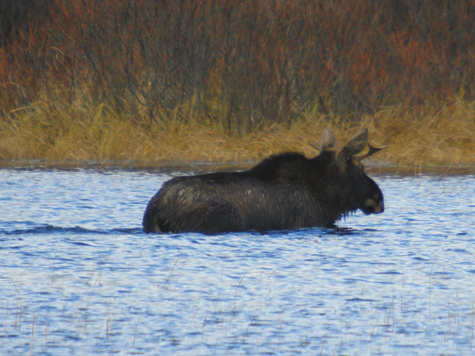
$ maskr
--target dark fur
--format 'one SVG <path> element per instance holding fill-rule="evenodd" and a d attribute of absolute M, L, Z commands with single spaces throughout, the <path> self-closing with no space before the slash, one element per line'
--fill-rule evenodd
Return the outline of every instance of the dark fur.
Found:
<path fill-rule="evenodd" d="M 148 204 L 143 219 L 144 232 L 188 232 L 192 231 L 212 234 L 221 232 L 255 230 L 262 231 L 303 228 L 317 226 L 330 227 L 340 218 L 351 212 L 361 209 L 368 214 L 375 212 L 374 207 L 367 205 L 368 197 L 379 204 L 379 213 L 383 210 L 383 195 L 376 183 L 364 173 L 362 167 L 354 162 L 352 153 L 342 160 L 342 153 L 337 154 L 333 151 L 325 151 L 313 159 L 309 159 L 299 153 L 288 153 L 270 157 L 248 171 L 205 174 L 187 177 L 177 177 L 166 182 Z"/>

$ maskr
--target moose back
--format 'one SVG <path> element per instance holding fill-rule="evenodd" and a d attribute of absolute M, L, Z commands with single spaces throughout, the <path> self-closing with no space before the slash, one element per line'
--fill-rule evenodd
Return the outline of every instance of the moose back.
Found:
<path fill-rule="evenodd" d="M 365 174 L 360 161 L 379 150 L 368 144 L 368 129 L 361 130 L 338 152 L 331 150 L 336 141 L 333 132 L 326 127 L 323 132 L 319 155 L 310 159 L 299 153 L 287 153 L 271 156 L 249 170 L 241 172 L 224 172 L 174 178 L 164 183 L 161 189 L 150 200 L 143 216 L 143 228 L 145 232 L 198 232 L 210 234 L 224 232 L 253 230 L 260 231 L 283 230 L 317 226 L 332 227 L 337 220 L 346 215 L 359 209 L 368 214 L 384 212 L 383 194 L 377 184 Z M 367 145 L 370 152 L 361 156 L 355 156 L 364 150 Z"/>

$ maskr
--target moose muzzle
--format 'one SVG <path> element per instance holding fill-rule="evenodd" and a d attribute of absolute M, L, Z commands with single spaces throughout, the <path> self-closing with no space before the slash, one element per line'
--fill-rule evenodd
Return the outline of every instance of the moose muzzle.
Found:
<path fill-rule="evenodd" d="M 382 200 L 378 202 L 377 203 L 374 199 L 368 198 L 367 199 L 364 206 L 364 207 L 360 209 L 366 214 L 376 214 L 383 213 L 384 211 L 384 203 Z"/>

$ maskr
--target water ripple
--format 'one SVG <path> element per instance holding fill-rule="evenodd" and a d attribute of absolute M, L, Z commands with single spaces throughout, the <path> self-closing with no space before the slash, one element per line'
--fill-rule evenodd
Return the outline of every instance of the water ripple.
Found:
<path fill-rule="evenodd" d="M 386 212 L 376 216 L 353 215 L 341 222 L 338 230 L 316 228 L 281 232 L 228 234 L 211 236 L 199 234 L 143 234 L 140 224 L 143 211 L 148 200 L 169 176 L 135 172 L 116 172 L 109 174 L 91 171 L 28 171 L 0 170 L 0 180 L 8 187 L 0 190 L 0 273 L 0 354 L 169 354 L 192 355 L 225 354 L 320 354 L 472 354 L 474 341 L 475 270 L 473 266 L 474 255 L 475 177 L 381 177 L 376 179 L 385 193 Z"/>

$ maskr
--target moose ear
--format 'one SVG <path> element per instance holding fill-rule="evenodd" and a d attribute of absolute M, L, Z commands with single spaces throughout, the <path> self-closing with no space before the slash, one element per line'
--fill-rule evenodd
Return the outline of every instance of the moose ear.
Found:
<path fill-rule="evenodd" d="M 324 152 L 326 149 L 331 148 L 335 146 L 336 140 L 334 135 L 331 129 L 327 127 L 325 127 L 323 131 L 321 140 L 320 153 Z"/>
<path fill-rule="evenodd" d="M 366 128 L 357 133 L 356 135 L 352 137 L 344 147 L 338 154 L 339 161 L 346 162 L 354 156 L 364 150 L 368 142 L 368 129 Z"/>

